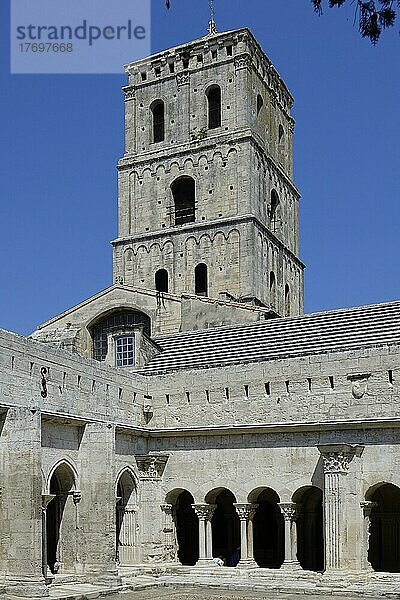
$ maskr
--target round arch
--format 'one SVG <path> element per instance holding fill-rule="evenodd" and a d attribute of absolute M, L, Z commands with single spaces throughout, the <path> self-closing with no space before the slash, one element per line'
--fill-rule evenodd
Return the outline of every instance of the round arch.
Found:
<path fill-rule="evenodd" d="M 205 502 L 215 505 L 214 513 L 211 521 L 212 535 L 212 555 L 215 557 L 221 557 L 227 566 L 236 566 L 239 558 L 240 546 L 240 521 L 234 505 L 237 502 L 236 497 L 232 491 L 224 487 L 218 487 L 207 493 L 205 497 Z"/>
<path fill-rule="evenodd" d="M 176 548 L 176 552 L 179 562 L 183 565 L 191 566 L 195 565 L 199 558 L 199 526 L 198 519 L 192 505 L 195 503 L 193 495 L 186 488 L 175 488 L 166 494 L 165 501 L 173 506 L 172 515 Z"/>
<path fill-rule="evenodd" d="M 371 502 L 369 537 L 368 560 L 375 571 L 388 572 L 400 572 L 400 548 L 399 544 L 400 534 L 400 489 L 397 485 L 386 482 L 382 482 L 370 487 L 365 496 L 366 500 Z"/>
<path fill-rule="evenodd" d="M 248 498 L 249 502 L 254 503 L 258 505 L 253 518 L 253 542 L 254 558 L 256 562 L 260 567 L 273 568 L 278 568 L 282 565 L 284 558 L 284 520 L 279 506 L 280 498 L 277 492 L 273 489 L 269 487 L 263 486 L 255 489 L 249 493 Z"/>
<path fill-rule="evenodd" d="M 294 493 L 292 499 L 301 509 L 298 514 L 296 522 L 297 534 L 297 557 L 302 568 L 306 570 L 319 572 L 323 571 L 325 562 L 324 553 L 323 505 L 323 492 L 319 487 L 308 485 L 300 488 Z"/>

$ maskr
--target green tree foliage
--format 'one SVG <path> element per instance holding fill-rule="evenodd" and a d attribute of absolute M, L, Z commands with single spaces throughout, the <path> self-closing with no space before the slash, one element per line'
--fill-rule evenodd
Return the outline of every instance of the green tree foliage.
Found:
<path fill-rule="evenodd" d="M 396 9 L 400 8 L 400 0 L 356 0 L 356 17 L 358 20 L 359 29 L 361 36 L 369 39 L 375 45 L 383 30 L 393 26 L 396 18 Z M 321 15 L 323 10 L 323 6 L 326 2 L 330 8 L 336 7 L 340 7 L 345 4 L 349 0 L 311 0 L 316 12 Z M 350 0 L 353 4 L 355 0 Z"/>

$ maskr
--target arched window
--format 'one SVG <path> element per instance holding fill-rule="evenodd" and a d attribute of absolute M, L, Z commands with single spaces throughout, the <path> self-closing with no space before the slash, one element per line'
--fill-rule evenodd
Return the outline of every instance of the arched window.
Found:
<path fill-rule="evenodd" d="M 218 85 L 214 85 L 207 90 L 206 94 L 208 101 L 208 128 L 211 129 L 219 128 L 221 125 L 221 89 Z"/>
<path fill-rule="evenodd" d="M 285 293 L 284 291 L 285 296 L 284 301 L 285 299 L 285 316 L 290 316 L 290 288 L 288 284 L 286 284 L 285 287 Z"/>
<path fill-rule="evenodd" d="M 167 270 L 163 269 L 159 269 L 155 274 L 155 286 L 157 291 L 159 292 L 163 292 L 168 293 L 168 274 Z"/>
<path fill-rule="evenodd" d="M 279 204 L 279 197 L 275 189 L 274 191 L 274 188 L 271 192 L 270 207 L 270 227 L 272 232 L 275 232 L 277 228 L 277 211 Z"/>
<path fill-rule="evenodd" d="M 201 263 L 196 266 L 195 271 L 195 294 L 199 296 L 208 296 L 208 283 L 207 266 L 203 263 Z"/>
<path fill-rule="evenodd" d="M 262 109 L 264 102 L 262 96 L 259 94 L 258 93 L 257 100 L 257 115 L 258 117 Z"/>
<path fill-rule="evenodd" d="M 181 225 L 187 223 L 195 222 L 195 182 L 193 178 L 187 176 L 183 176 L 172 182 L 171 189 L 174 201 L 175 225 Z"/>
<path fill-rule="evenodd" d="M 275 304 L 275 294 L 276 284 L 276 280 L 274 272 L 270 272 L 269 286 L 270 296 L 270 303 L 273 307 Z"/>
<path fill-rule="evenodd" d="M 156 143 L 164 141 L 165 137 L 165 108 L 163 100 L 157 100 L 152 104 L 151 108 L 153 120 L 153 142 Z"/>
<path fill-rule="evenodd" d="M 133 337 L 134 328 L 141 325 L 145 334 L 150 338 L 151 332 L 151 321 L 149 316 L 143 313 L 136 311 L 124 311 L 120 310 L 112 313 L 95 324 L 91 329 L 93 344 L 93 359 L 100 361 L 105 361 L 108 353 L 108 336 L 111 333 L 117 336 L 116 343 L 116 358 L 117 366 L 129 366 L 125 363 L 125 359 L 130 359 L 133 348 L 127 347 L 132 345 L 132 340 L 128 339 Z"/>

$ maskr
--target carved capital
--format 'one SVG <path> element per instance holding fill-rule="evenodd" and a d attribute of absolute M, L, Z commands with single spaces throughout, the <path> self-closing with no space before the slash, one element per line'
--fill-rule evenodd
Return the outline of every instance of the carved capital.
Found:
<path fill-rule="evenodd" d="M 360 501 L 360 506 L 362 509 L 365 517 L 370 517 L 371 513 L 373 509 L 378 507 L 378 503 L 377 502 L 369 501 Z"/>
<path fill-rule="evenodd" d="M 299 512 L 299 508 L 297 504 L 293 502 L 288 502 L 286 503 L 278 503 L 279 506 L 282 514 L 285 520 L 293 522 L 297 519 Z"/>
<path fill-rule="evenodd" d="M 165 503 L 160 505 L 162 511 L 166 516 L 171 517 L 172 517 L 173 513 L 173 505 L 171 504 Z"/>
<path fill-rule="evenodd" d="M 50 503 L 56 496 L 55 494 L 43 494 L 42 497 L 42 510 L 47 510 L 47 508 Z"/>
<path fill-rule="evenodd" d="M 258 507 L 258 504 L 248 503 L 234 503 L 235 508 L 240 520 L 252 521 L 254 517 L 256 511 Z"/>
<path fill-rule="evenodd" d="M 349 465 L 355 455 L 360 456 L 364 448 L 365 447 L 357 445 L 341 444 L 343 445 L 323 446 L 319 446 L 318 448 L 322 455 L 324 471 L 325 474 L 331 474 L 336 473 L 347 474 L 349 469 Z"/>
<path fill-rule="evenodd" d="M 183 71 L 185 72 L 181 72 L 176 75 L 177 83 L 178 87 L 181 87 L 189 84 L 190 82 L 190 76 L 189 72 Z"/>
<path fill-rule="evenodd" d="M 203 503 L 201 504 L 193 504 L 192 507 L 194 510 L 200 521 L 201 520 L 211 520 L 212 517 L 214 513 L 216 506 L 217 505 L 206 504 L 208 503 Z"/>
<path fill-rule="evenodd" d="M 165 454 L 166 455 L 139 455 L 135 456 L 140 478 L 145 479 L 158 479 L 162 477 L 169 455 Z"/>
<path fill-rule="evenodd" d="M 82 492 L 80 491 L 74 491 L 73 494 L 73 501 L 76 506 L 81 501 L 82 497 Z"/>
<path fill-rule="evenodd" d="M 125 97 L 125 101 L 129 101 L 134 99 L 135 97 L 135 90 L 134 86 L 126 86 L 122 88 Z"/>
<path fill-rule="evenodd" d="M 234 62 L 236 71 L 237 70 L 242 70 L 240 69 L 250 68 L 251 64 L 251 56 L 248 54 L 246 54 L 235 58 Z"/>

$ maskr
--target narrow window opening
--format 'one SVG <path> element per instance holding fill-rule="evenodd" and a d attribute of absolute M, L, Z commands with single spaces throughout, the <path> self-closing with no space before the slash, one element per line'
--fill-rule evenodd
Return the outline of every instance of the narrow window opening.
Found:
<path fill-rule="evenodd" d="M 92 380 L 92 385 L 91 389 L 92 393 L 94 393 L 96 389 L 96 384 L 95 380 Z"/>
<path fill-rule="evenodd" d="M 141 77 L 142 81 L 146 81 L 147 79 L 147 74 L 146 72 L 142 72 L 141 75 Z"/>
<path fill-rule="evenodd" d="M 308 391 L 311 392 L 312 390 L 312 380 L 311 378 L 307 378 L 308 386 Z"/>
<path fill-rule="evenodd" d="M 215 59 L 216 59 L 218 55 L 217 50 L 212 50 L 212 58 Z"/>
<path fill-rule="evenodd" d="M 169 70 L 172 75 L 175 71 L 175 67 L 174 63 L 169 63 Z"/>
<path fill-rule="evenodd" d="M 15 362 L 15 358 L 13 355 L 11 358 L 11 368 L 13 371 Z"/>
<path fill-rule="evenodd" d="M 153 142 L 158 143 L 164 141 L 165 137 L 165 106 L 163 100 L 158 100 L 153 103 L 151 108 L 153 120 Z"/>
<path fill-rule="evenodd" d="M 290 384 L 289 380 L 286 380 L 285 382 L 286 392 L 289 393 L 290 391 Z"/>
<path fill-rule="evenodd" d="M 121 388 L 119 388 L 118 391 L 118 399 L 121 400 L 122 398 L 123 393 L 123 389 Z"/>
<path fill-rule="evenodd" d="M 221 127 L 221 89 L 218 85 L 214 85 L 207 90 L 206 94 L 208 101 L 208 128 L 213 129 Z"/>
<path fill-rule="evenodd" d="M 155 69 L 155 73 L 158 78 L 161 74 L 161 69 L 160 67 L 156 67 Z"/>
<path fill-rule="evenodd" d="M 272 232 L 275 232 L 277 228 L 277 223 L 278 211 L 279 203 L 280 203 L 278 194 L 274 188 L 271 192 L 270 203 L 270 227 Z"/>
<path fill-rule="evenodd" d="M 187 403 L 190 404 L 190 392 L 186 392 L 186 395 Z"/>
<path fill-rule="evenodd" d="M 276 284 L 276 280 L 274 272 L 270 272 L 269 285 L 270 299 L 270 303 L 273 307 L 275 304 L 275 294 Z"/>
<path fill-rule="evenodd" d="M 278 138 L 279 144 L 281 144 L 283 140 L 284 136 L 284 129 L 282 125 L 280 123 L 278 130 Z"/>
<path fill-rule="evenodd" d="M 270 396 L 271 392 L 271 389 L 270 382 L 267 382 L 264 384 L 265 388 L 265 392 L 267 396 Z"/>
<path fill-rule="evenodd" d="M 393 371 L 391 370 L 389 370 L 388 373 L 389 384 L 392 385 L 393 385 Z"/>
<path fill-rule="evenodd" d="M 159 269 L 155 274 L 155 285 L 156 291 L 166 293 L 168 293 L 168 272 L 164 269 Z"/>
<path fill-rule="evenodd" d="M 244 385 L 244 389 L 246 398 L 250 397 L 249 396 L 249 387 L 248 385 Z"/>
<path fill-rule="evenodd" d="M 134 392 L 133 395 L 133 403 L 134 403 L 136 402 L 137 392 Z"/>
<path fill-rule="evenodd" d="M 193 222 L 195 221 L 195 182 L 193 178 L 187 176 L 183 176 L 174 181 L 171 187 L 175 208 L 175 225 L 180 225 Z"/>
<path fill-rule="evenodd" d="M 225 388 L 225 397 L 228 401 L 230 398 L 229 388 Z"/>
<path fill-rule="evenodd" d="M 184 58 L 182 62 L 183 62 L 183 69 L 186 70 L 189 68 L 189 60 L 188 58 Z"/>
<path fill-rule="evenodd" d="M 203 55 L 197 55 L 197 61 L 198 63 L 202 63 L 203 61 Z"/>
<path fill-rule="evenodd" d="M 210 397 L 209 390 L 205 390 L 206 400 L 209 404 L 210 400 Z"/>
<path fill-rule="evenodd" d="M 77 378 L 77 384 L 78 388 L 80 387 L 81 383 L 81 375 L 78 375 Z"/>
<path fill-rule="evenodd" d="M 228 45 L 226 48 L 227 57 L 228 56 L 232 56 L 233 54 L 233 47 L 232 45 Z"/>
<path fill-rule="evenodd" d="M 329 381 L 331 390 L 332 389 L 334 389 L 334 378 L 333 376 L 329 376 Z"/>
<path fill-rule="evenodd" d="M 195 294 L 199 296 L 208 296 L 208 287 L 207 266 L 203 263 L 201 263 L 196 266 L 195 271 Z"/>
<path fill-rule="evenodd" d="M 166 394 L 166 402 L 168 406 L 170 403 L 170 395 L 168 394 Z"/>
<path fill-rule="evenodd" d="M 259 94 L 258 93 L 257 100 L 257 116 L 259 116 L 261 111 L 263 107 L 264 102 L 262 96 Z"/>
<path fill-rule="evenodd" d="M 290 316 L 291 309 L 290 304 L 290 289 L 288 284 L 286 284 L 285 287 L 284 299 L 285 305 L 285 316 Z"/>
<path fill-rule="evenodd" d="M 34 367 L 34 363 L 32 362 L 30 362 L 30 376 L 32 376 L 33 369 Z"/>

